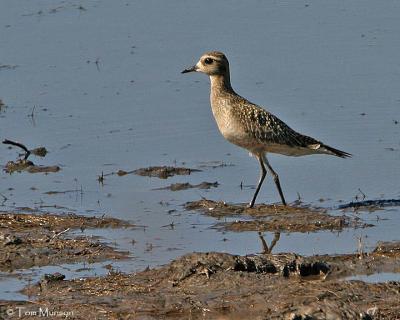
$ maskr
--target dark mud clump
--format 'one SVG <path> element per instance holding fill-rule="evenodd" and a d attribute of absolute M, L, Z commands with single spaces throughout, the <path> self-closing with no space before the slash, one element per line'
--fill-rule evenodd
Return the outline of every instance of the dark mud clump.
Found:
<path fill-rule="evenodd" d="M 2 212 L 0 215 L 0 271 L 12 271 L 16 269 L 25 269 L 33 266 L 56 265 L 62 263 L 83 262 L 81 261 L 93 262 L 111 259 L 127 258 L 127 253 L 119 252 L 110 247 L 103 244 L 98 241 L 85 236 L 72 237 L 68 235 L 68 231 L 75 229 L 115 227 L 127 227 L 132 226 L 128 223 L 114 218 L 105 218 L 87 217 L 69 214 L 69 215 L 35 214 L 21 214 Z"/>
<path fill-rule="evenodd" d="M 0 64 L 0 70 L 13 70 L 17 68 L 18 66 L 16 65 Z"/>
<path fill-rule="evenodd" d="M 166 179 L 175 175 L 189 175 L 193 172 L 198 172 L 202 171 L 198 169 L 186 168 L 182 167 L 160 166 L 153 166 L 146 168 L 142 168 L 135 170 L 134 171 L 135 174 L 143 176 L 156 177 L 160 178 L 161 179 Z"/>
<path fill-rule="evenodd" d="M 133 316 L 138 319 L 180 319 L 184 318 L 199 319 L 395 319 L 400 317 L 400 282 L 376 283 L 344 280 L 344 276 L 370 273 L 389 269 L 395 272 L 400 268 L 400 252 L 389 249 L 390 254 L 386 255 L 386 248 L 381 245 L 380 253 L 374 252 L 361 257 L 357 254 L 304 257 L 289 253 L 285 254 L 240 256 L 223 253 L 195 253 L 186 255 L 161 268 L 130 274 L 112 272 L 108 276 L 50 282 L 45 286 L 38 284 L 26 288 L 23 292 L 35 298 L 35 303 L 23 302 L 0 302 L 0 305 L 15 308 L 22 306 L 27 310 L 48 307 L 54 310 L 73 311 L 76 318 L 97 318 L 101 316 L 110 319 L 125 319 Z"/>
<path fill-rule="evenodd" d="M 29 151 L 33 154 L 40 157 L 44 157 L 46 156 L 48 152 L 46 148 L 44 147 L 39 147 L 35 148 Z"/>
<path fill-rule="evenodd" d="M 185 190 L 193 188 L 204 189 L 209 189 L 213 187 L 215 188 L 218 187 L 219 183 L 217 182 L 202 182 L 202 183 L 195 185 L 193 185 L 189 183 L 178 183 L 172 184 L 168 186 L 161 188 L 154 189 L 157 190 L 161 190 L 180 191 Z"/>
<path fill-rule="evenodd" d="M 216 227 L 226 230 L 233 231 L 273 231 L 296 232 L 309 232 L 321 230 L 334 230 L 339 231 L 345 228 L 352 227 L 365 227 L 370 226 L 363 223 L 358 220 L 345 215 L 339 216 L 329 215 L 325 209 L 297 205 L 295 206 L 271 205 L 260 204 L 248 209 L 247 204 L 229 204 L 222 202 L 216 202 L 211 200 L 203 199 L 202 200 L 185 203 L 185 209 L 200 211 L 207 215 L 218 218 L 227 217 L 245 216 L 248 219 L 229 222 L 218 223 Z"/>
<path fill-rule="evenodd" d="M 0 112 L 4 110 L 5 110 L 6 106 L 2 100 L 1 98 L 0 101 Z"/>
<path fill-rule="evenodd" d="M 400 199 L 380 199 L 378 200 L 369 200 L 354 202 L 352 202 L 345 204 L 339 206 L 339 209 L 350 211 L 373 211 L 380 210 L 386 207 L 400 206 Z"/>

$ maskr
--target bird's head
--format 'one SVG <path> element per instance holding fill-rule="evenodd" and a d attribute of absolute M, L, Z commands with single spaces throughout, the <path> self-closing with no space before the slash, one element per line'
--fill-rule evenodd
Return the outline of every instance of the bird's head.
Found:
<path fill-rule="evenodd" d="M 210 76 L 222 75 L 223 76 L 229 74 L 229 63 L 225 55 L 221 52 L 215 51 L 211 51 L 213 52 L 208 52 L 202 55 L 198 62 L 193 66 L 182 71 L 182 73 L 186 73 L 195 71 L 204 73 Z"/>

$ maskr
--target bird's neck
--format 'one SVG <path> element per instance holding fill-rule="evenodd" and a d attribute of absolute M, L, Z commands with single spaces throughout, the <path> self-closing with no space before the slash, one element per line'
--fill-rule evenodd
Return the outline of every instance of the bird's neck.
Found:
<path fill-rule="evenodd" d="M 210 76 L 211 86 L 211 95 L 217 94 L 223 92 L 230 93 L 234 93 L 230 81 L 230 76 L 228 71 L 227 73 L 226 73 L 222 75 L 212 75 Z"/>

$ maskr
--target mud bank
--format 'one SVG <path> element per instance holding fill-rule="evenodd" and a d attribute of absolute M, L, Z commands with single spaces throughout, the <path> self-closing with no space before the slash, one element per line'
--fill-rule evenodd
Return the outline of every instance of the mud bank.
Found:
<path fill-rule="evenodd" d="M 241 256 L 213 252 L 188 254 L 163 267 L 133 274 L 111 273 L 107 276 L 82 279 L 53 281 L 44 286 L 40 283 L 26 288 L 24 293 L 35 299 L 35 303 L 25 302 L 0 302 L 0 307 L 11 308 L 23 307 L 27 310 L 42 308 L 61 311 L 71 311 L 76 319 L 88 318 L 121 319 L 179 319 L 183 317 L 189 319 L 371 319 L 394 319 L 400 317 L 400 282 L 393 282 L 372 284 L 360 281 L 345 281 L 346 276 L 386 271 L 398 272 L 400 267 L 400 243 L 381 244 L 370 254 L 329 255 L 304 257 L 290 253 L 284 254 Z"/>
<path fill-rule="evenodd" d="M 93 262 L 111 259 L 116 259 L 127 258 L 128 254 L 123 252 L 119 252 L 95 239 L 84 236 L 70 236 L 68 232 L 74 229 L 99 228 L 111 228 L 133 227 L 128 223 L 117 219 L 111 218 L 86 217 L 73 214 L 64 215 L 40 214 L 23 214 L 4 212 L 0 212 L 0 271 L 12 271 L 16 269 L 26 269 L 34 266 L 55 265 L 62 263 L 85 262 Z"/>
<path fill-rule="evenodd" d="M 309 232 L 323 230 L 339 231 L 345 228 L 355 228 L 372 226 L 345 214 L 338 216 L 330 215 L 326 209 L 318 208 L 314 208 L 306 205 L 296 204 L 285 206 L 278 204 L 269 205 L 261 204 L 257 205 L 253 208 L 248 208 L 246 204 L 231 204 L 204 199 L 192 202 L 185 203 L 185 209 L 199 211 L 207 215 L 218 218 L 229 217 L 239 217 L 236 221 L 217 223 L 215 227 L 221 229 L 231 231 L 249 231 L 300 232 Z M 245 218 L 240 221 L 239 218 Z"/>

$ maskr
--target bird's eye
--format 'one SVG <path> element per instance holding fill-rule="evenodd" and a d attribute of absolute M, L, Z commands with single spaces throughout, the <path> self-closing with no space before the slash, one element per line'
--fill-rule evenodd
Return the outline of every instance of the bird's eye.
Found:
<path fill-rule="evenodd" d="M 213 59 L 211 58 L 206 58 L 204 61 L 205 64 L 209 64 L 208 65 L 213 63 Z"/>

